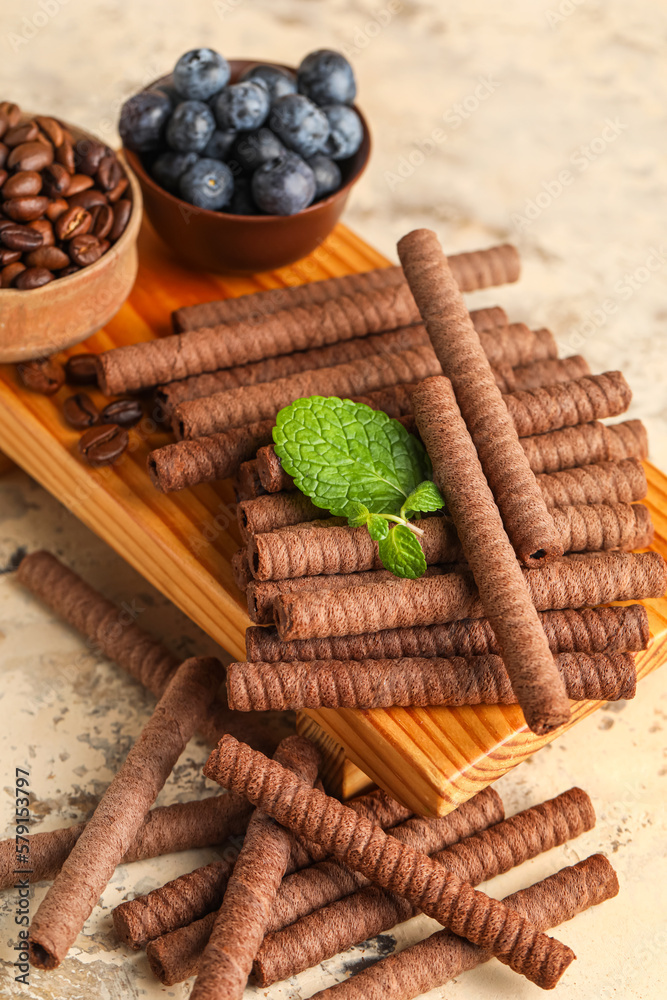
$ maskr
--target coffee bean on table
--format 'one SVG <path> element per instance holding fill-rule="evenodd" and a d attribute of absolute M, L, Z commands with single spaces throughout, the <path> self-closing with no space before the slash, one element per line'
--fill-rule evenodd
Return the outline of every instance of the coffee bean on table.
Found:
<path fill-rule="evenodd" d="M 57 219 L 55 226 L 55 231 L 56 237 L 60 240 L 69 240 L 77 236 L 88 233 L 92 224 L 92 218 L 87 210 L 81 207 L 76 206 L 71 208 Z"/>
<path fill-rule="evenodd" d="M 108 424 L 93 427 L 84 434 L 80 440 L 78 447 L 80 452 L 91 465 L 96 466 L 111 464 L 124 452 L 128 445 L 129 441 L 127 430 L 114 424 Z"/>
<path fill-rule="evenodd" d="M 97 376 L 96 355 L 89 353 L 83 353 L 74 355 L 68 359 L 65 365 L 65 377 L 67 382 L 74 385 L 97 384 Z"/>
<path fill-rule="evenodd" d="M 2 203 L 2 208 L 6 216 L 16 221 L 23 222 L 31 221 L 36 219 L 43 215 L 50 201 L 44 196 L 34 196 L 16 197 Z"/>
<path fill-rule="evenodd" d="M 71 196 L 68 194 L 68 202 L 71 207 L 77 206 L 90 210 L 95 207 L 107 205 L 107 196 L 102 192 L 96 189 L 91 189 L 79 192 Z"/>
<path fill-rule="evenodd" d="M 43 267 L 29 267 L 16 278 L 15 287 L 21 290 L 31 290 L 42 286 L 52 281 L 55 276 L 51 271 Z"/>
<path fill-rule="evenodd" d="M 20 260 L 21 256 L 21 252 L 17 250 L 11 250 L 7 248 L 0 248 L 0 266 L 4 267 L 5 266 Z"/>
<path fill-rule="evenodd" d="M 72 262 L 81 266 L 88 266 L 96 262 L 102 255 L 103 249 L 97 237 L 92 234 L 88 234 L 75 237 L 69 241 L 68 250 L 69 255 Z"/>
<path fill-rule="evenodd" d="M 70 174 L 74 174 L 75 170 L 74 152 L 73 150 L 72 143 L 66 139 L 56 148 L 55 155 L 56 161 L 64 166 Z"/>
<path fill-rule="evenodd" d="M 31 251 L 37 248 L 43 244 L 43 235 L 38 231 L 28 226 L 22 226 L 16 223 L 10 222 L 0 229 L 0 243 L 11 250 L 20 251 Z"/>
<path fill-rule="evenodd" d="M 24 143 L 33 141 L 37 138 L 39 130 L 35 122 L 29 122 L 15 126 L 7 131 L 3 140 L 8 147 L 15 147 Z"/>
<path fill-rule="evenodd" d="M 67 194 L 68 197 L 78 194 L 91 188 L 95 183 L 93 178 L 84 174 L 75 174 L 71 176 Z"/>
<path fill-rule="evenodd" d="M 63 413 L 66 420 L 73 427 L 79 429 L 84 429 L 92 426 L 97 423 L 100 415 L 98 410 L 94 403 L 86 393 L 78 393 L 66 399 L 63 405 Z"/>
<path fill-rule="evenodd" d="M 14 262 L 6 265 L 0 272 L 0 287 L 5 288 L 11 287 L 14 280 L 25 268 L 25 265 L 19 261 Z"/>
<path fill-rule="evenodd" d="M 8 199 L 25 196 L 38 195 L 42 188 L 42 175 L 35 171 L 21 171 L 9 177 L 2 187 L 2 195 L 4 199 Z"/>
<path fill-rule="evenodd" d="M 25 256 L 25 264 L 29 267 L 46 268 L 52 271 L 56 271 L 66 267 L 70 264 L 70 257 L 61 249 L 53 245 L 40 247 Z"/>
<path fill-rule="evenodd" d="M 51 198 L 57 198 L 67 195 L 70 183 L 71 176 L 64 166 L 60 163 L 54 162 L 44 169 L 42 173 L 45 187 L 45 193 Z"/>
<path fill-rule="evenodd" d="M 140 401 L 136 399 L 129 398 L 116 400 L 111 402 L 105 406 L 100 415 L 100 419 L 104 422 L 115 423 L 123 427 L 130 427 L 139 422 L 143 415 L 143 410 Z"/>
<path fill-rule="evenodd" d="M 93 219 L 92 232 L 98 239 L 103 240 L 110 233 L 114 220 L 114 213 L 112 208 L 107 204 L 97 205 L 90 209 Z"/>
<path fill-rule="evenodd" d="M 33 391 L 48 395 L 56 393 L 64 383 L 64 372 L 61 366 L 50 358 L 43 358 L 17 364 L 17 371 L 25 387 Z"/>
<path fill-rule="evenodd" d="M 53 146 L 34 141 L 20 144 L 12 149 L 7 159 L 7 167 L 11 169 L 16 168 L 20 170 L 34 170 L 39 171 L 53 162 L 54 156 Z"/>
<path fill-rule="evenodd" d="M 64 198 L 58 198 L 50 203 L 46 211 L 46 216 L 50 221 L 55 222 L 62 214 L 68 210 L 70 206 Z"/>
<path fill-rule="evenodd" d="M 27 224 L 27 228 L 39 233 L 42 237 L 42 246 L 53 246 L 55 243 L 55 238 L 52 223 L 47 219 L 42 218 L 42 219 L 33 220 Z"/>
<path fill-rule="evenodd" d="M 120 238 L 126 227 L 130 217 L 132 209 L 132 203 L 126 199 L 122 199 L 115 204 L 114 213 L 114 222 L 111 230 L 109 234 L 109 239 L 113 242 Z"/>
<path fill-rule="evenodd" d="M 35 121 L 48 138 L 54 147 L 58 147 L 63 142 L 64 136 L 63 127 L 52 117 L 39 115 L 35 117 Z"/>

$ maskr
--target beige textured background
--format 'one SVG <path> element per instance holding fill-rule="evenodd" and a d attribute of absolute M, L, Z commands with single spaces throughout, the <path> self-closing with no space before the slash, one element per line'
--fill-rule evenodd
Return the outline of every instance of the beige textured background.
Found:
<path fill-rule="evenodd" d="M 636 393 L 631 412 L 648 423 L 653 461 L 667 469 L 666 348 L 667 240 L 664 235 L 667 8 L 656 0 L 508 0 L 503 4 L 478 0 L 215 0 L 105 0 L 5 0 L 0 8 L 0 39 L 3 97 L 81 123 L 112 143 L 119 106 L 132 91 L 167 70 L 183 50 L 207 43 L 227 55 L 296 63 L 313 47 L 336 47 L 347 51 L 357 71 L 360 102 L 374 129 L 372 165 L 355 192 L 345 221 L 393 258 L 396 239 L 415 225 L 433 226 L 451 252 L 509 239 L 518 242 L 526 265 L 520 286 L 477 296 L 474 304 L 502 302 L 514 318 L 552 327 L 565 352 L 585 352 L 595 370 L 622 368 Z M 211 645 L 136 574 L 23 474 L 14 472 L 0 483 L 0 654 L 2 658 L 0 753 L 9 834 L 13 767 L 31 763 L 36 829 L 49 829 L 86 816 L 148 715 L 149 700 L 20 589 L 9 569 L 18 546 L 52 548 L 112 598 L 138 607 L 139 622 L 168 638 L 184 655 Z M 557 991 L 563 999 L 644 1000 L 665 995 L 667 839 L 665 736 L 667 672 L 644 681 L 636 701 L 604 710 L 498 783 L 510 813 L 579 783 L 592 794 L 599 814 L 598 830 L 498 881 L 490 891 L 504 894 L 599 849 L 609 853 L 622 878 L 621 898 L 573 921 L 561 932 L 580 957 Z M 12 984 L 13 895 L 3 894 L 0 951 L 9 996 L 62 999 L 187 997 L 188 988 L 160 989 L 151 978 L 145 960 L 115 946 L 109 913 L 113 905 L 214 857 L 214 852 L 195 852 L 119 869 L 67 962 L 53 975 L 33 973 L 27 990 Z M 431 995 L 470 999 L 538 996 L 537 990 L 494 963 Z M 249 990 L 247 995 L 296 1000 L 336 981 L 375 949 L 370 945 L 269 990 Z M 198 774 L 206 749 L 193 741 L 159 802 L 191 797 L 208 785 Z M 388 935 L 379 947 L 394 947 Z"/>

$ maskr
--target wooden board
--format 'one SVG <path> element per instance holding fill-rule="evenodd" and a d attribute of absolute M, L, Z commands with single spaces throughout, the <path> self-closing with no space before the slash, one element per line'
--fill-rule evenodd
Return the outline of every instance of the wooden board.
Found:
<path fill-rule="evenodd" d="M 171 439 L 158 430 L 150 414 L 131 433 L 130 451 L 112 468 L 94 470 L 81 461 L 75 449 L 80 435 L 62 420 L 62 402 L 72 390 L 66 387 L 50 399 L 20 388 L 13 366 L 0 367 L 0 449 L 50 491 L 234 657 L 244 657 L 244 631 L 249 623 L 243 600 L 233 583 L 229 560 L 239 544 L 230 482 L 207 484 L 166 496 L 153 489 L 144 467 L 149 450 Z M 539 738 L 527 731 L 519 708 L 486 706 L 460 709 L 324 710 L 299 713 L 299 728 L 321 741 L 327 758 L 326 781 L 346 796 L 357 793 L 374 780 L 420 812 L 443 815 L 555 737 Z M 278 271 L 247 278 L 220 277 L 191 271 L 177 263 L 146 223 L 139 241 L 140 266 L 137 282 L 128 301 L 105 329 L 63 356 L 88 350 L 94 352 L 170 333 L 170 311 L 181 305 L 366 270 L 389 262 L 341 224 L 310 258 Z M 641 677 L 661 664 L 667 655 L 667 600 L 648 601 L 653 644 L 638 660 Z M 647 464 L 650 486 L 650 504 L 657 531 L 656 548 L 667 556 L 667 478 Z M 575 707 L 571 724 L 593 712 L 601 703 L 588 701 Z M 100 406 L 104 401 L 100 394 L 92 394 Z"/>

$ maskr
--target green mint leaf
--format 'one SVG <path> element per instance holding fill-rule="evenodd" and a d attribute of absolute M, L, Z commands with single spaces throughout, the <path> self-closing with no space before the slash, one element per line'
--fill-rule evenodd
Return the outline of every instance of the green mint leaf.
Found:
<path fill-rule="evenodd" d="M 429 480 L 425 480 L 408 496 L 401 509 L 401 515 L 408 518 L 410 513 L 436 511 L 440 509 L 445 505 L 445 501 L 435 483 Z"/>
<path fill-rule="evenodd" d="M 365 505 L 356 501 L 350 501 L 331 512 L 338 516 L 346 516 L 348 519 L 348 524 L 353 527 L 358 527 L 366 525 L 372 515 Z"/>
<path fill-rule="evenodd" d="M 431 465 L 422 444 L 397 421 L 365 405 L 334 397 L 315 396 L 298 400 L 279 412 L 273 434 L 275 449 L 286 472 L 294 478 L 296 486 L 319 507 L 346 514 L 348 501 L 358 501 L 374 513 L 395 513 L 419 484 L 430 475 Z"/>
<path fill-rule="evenodd" d="M 417 537 L 407 526 L 398 525 L 389 531 L 387 537 L 379 542 L 379 555 L 384 566 L 397 576 L 415 579 L 421 577 L 426 571 L 426 563 L 423 551 Z"/>
<path fill-rule="evenodd" d="M 369 534 L 374 541 L 379 542 L 386 538 L 390 530 L 388 522 L 384 517 L 374 514 L 370 514 L 367 521 L 367 526 Z"/>

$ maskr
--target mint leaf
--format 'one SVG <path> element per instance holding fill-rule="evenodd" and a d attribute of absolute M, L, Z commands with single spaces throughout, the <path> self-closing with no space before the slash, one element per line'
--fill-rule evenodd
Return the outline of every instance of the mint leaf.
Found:
<path fill-rule="evenodd" d="M 370 514 L 367 521 L 368 532 L 373 540 L 379 542 L 387 537 L 390 530 L 388 522 L 382 515 Z"/>
<path fill-rule="evenodd" d="M 349 501 L 337 509 L 330 511 L 337 516 L 346 516 L 348 519 L 348 524 L 353 527 L 359 527 L 367 524 L 371 515 L 367 507 L 363 504 L 356 501 Z"/>
<path fill-rule="evenodd" d="M 387 537 L 379 542 L 379 555 L 384 566 L 397 576 L 415 579 L 421 577 L 426 571 L 426 562 L 423 551 L 416 535 L 406 525 L 398 525 L 389 531 Z"/>
<path fill-rule="evenodd" d="M 401 511 L 401 516 L 409 517 L 410 513 L 436 511 L 440 509 L 445 505 L 445 501 L 437 487 L 431 480 L 425 480 L 410 494 L 402 506 Z"/>
<path fill-rule="evenodd" d="M 422 444 L 397 421 L 365 405 L 334 397 L 314 396 L 298 400 L 279 412 L 273 434 L 275 449 L 286 472 L 293 477 L 297 488 L 310 497 L 315 505 L 347 515 L 348 501 L 358 501 L 374 513 L 395 513 L 414 490 L 430 474 L 431 466 Z"/>

